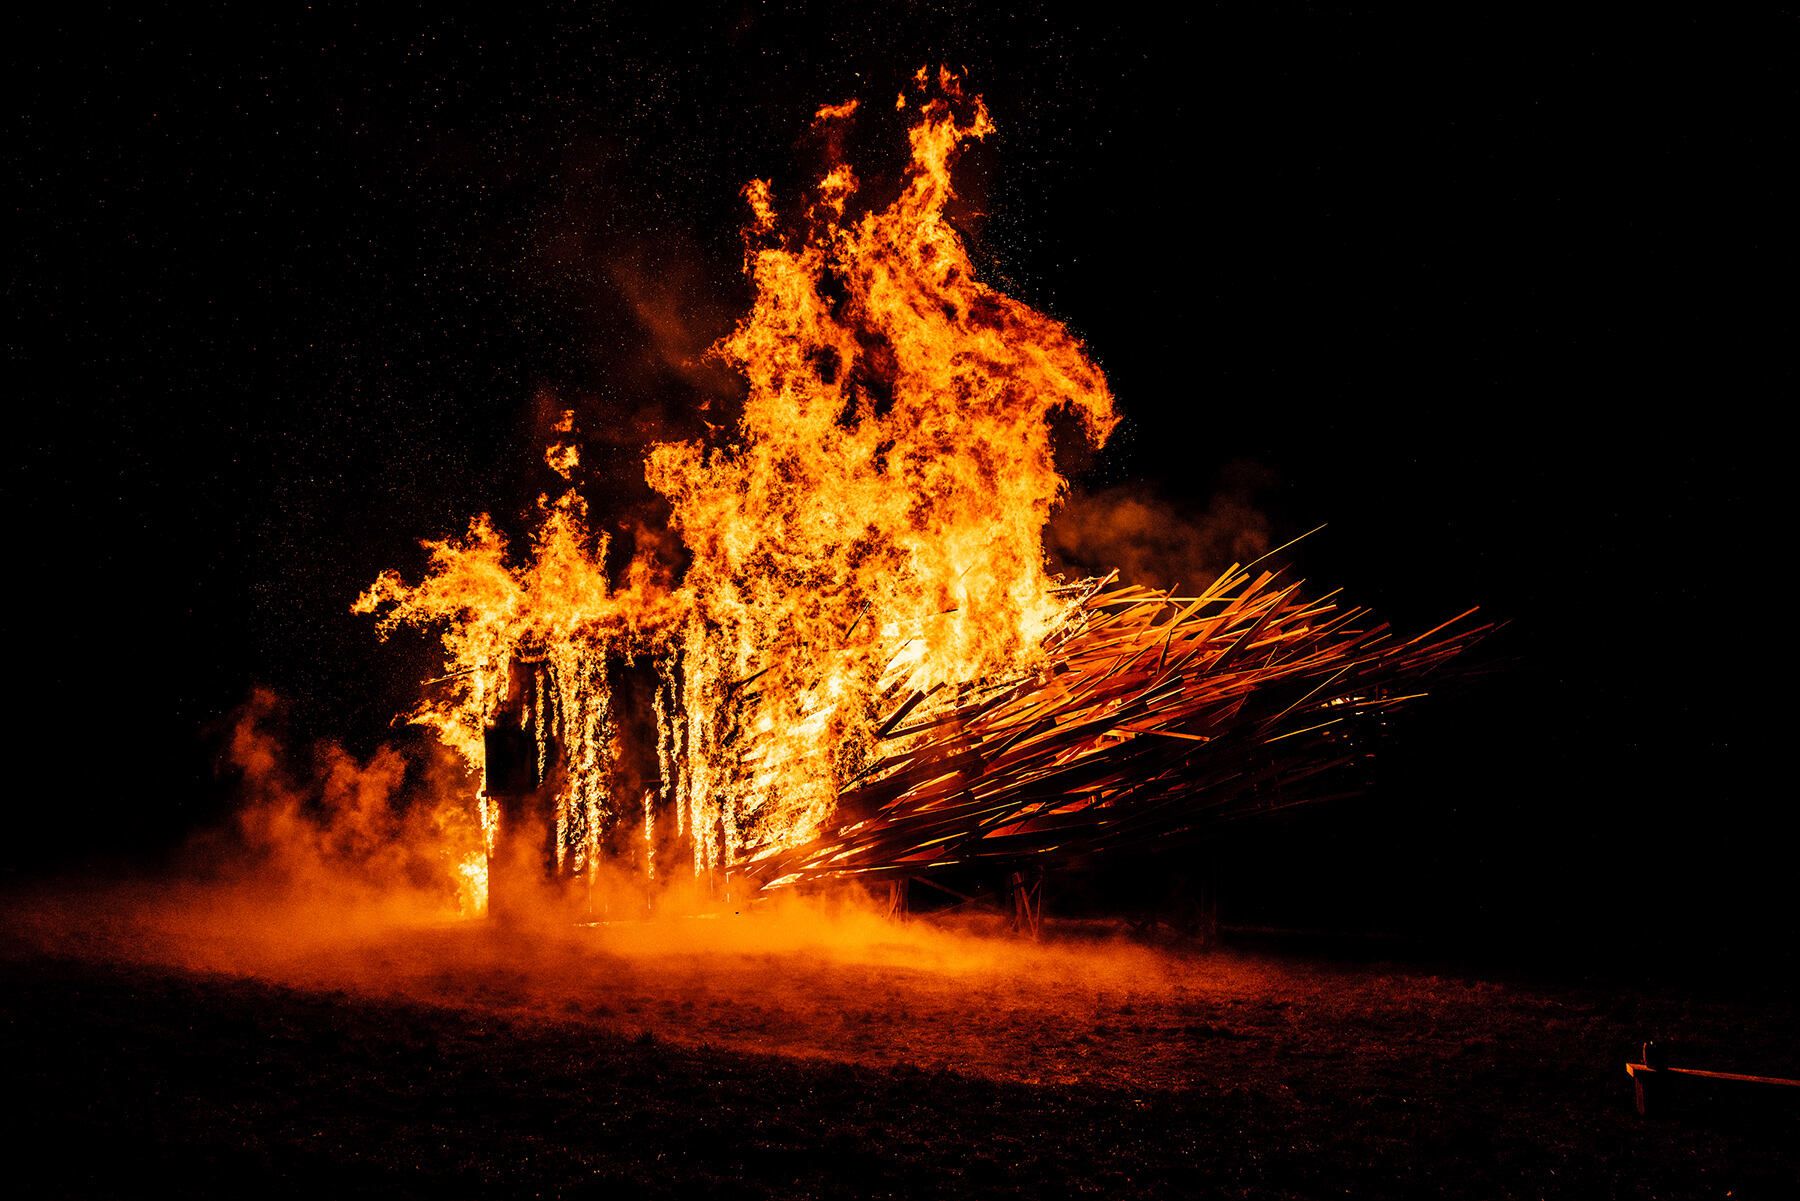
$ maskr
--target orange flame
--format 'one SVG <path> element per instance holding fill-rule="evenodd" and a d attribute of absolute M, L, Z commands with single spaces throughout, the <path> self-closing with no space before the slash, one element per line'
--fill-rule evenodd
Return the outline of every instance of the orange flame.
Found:
<path fill-rule="evenodd" d="M 1027 668 L 1068 610 L 1045 571 L 1042 530 L 1065 485 L 1052 460 L 1050 416 L 1065 410 L 1097 447 L 1117 423 L 1107 383 L 1078 340 L 1059 323 L 980 281 L 961 237 L 945 216 L 958 148 L 994 129 L 980 96 L 965 96 L 955 73 L 922 71 L 905 183 L 893 202 L 852 215 L 859 182 L 848 163 L 834 163 L 786 226 L 767 180 L 749 183 L 746 269 L 756 291 L 752 310 L 712 352 L 748 381 L 742 416 L 723 444 L 672 443 L 650 449 L 646 478 L 667 500 L 692 561 L 680 586 L 668 593 L 635 566 L 615 592 L 605 570 L 607 539 L 590 534 L 579 494 L 541 501 L 540 527 L 519 563 L 487 517 L 476 518 L 464 538 L 427 543 L 431 565 L 417 585 L 385 572 L 355 605 L 378 616 L 383 635 L 406 624 L 441 630 L 447 674 L 412 714 L 479 770 L 484 729 L 502 717 L 510 665 L 521 658 L 546 665 L 553 697 L 522 720 L 566 749 L 557 818 L 576 872 L 596 868 L 602 830 L 621 816 L 609 786 L 615 737 L 606 672 L 608 655 L 650 656 L 656 667 L 660 791 L 644 801 L 643 836 L 653 847 L 658 806 L 691 843 L 696 872 L 808 842 L 832 816 L 840 789 L 869 761 L 876 709 L 884 692 L 966 682 Z M 558 443 L 547 461 L 567 477 L 577 462 L 573 446 Z M 855 100 L 819 109 L 816 120 L 845 119 L 857 110 Z M 481 801 L 491 846 L 494 813 Z"/>

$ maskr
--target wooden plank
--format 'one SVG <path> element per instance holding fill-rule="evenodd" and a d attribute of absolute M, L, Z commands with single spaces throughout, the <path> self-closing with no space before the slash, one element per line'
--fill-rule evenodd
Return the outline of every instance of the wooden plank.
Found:
<path fill-rule="evenodd" d="M 1800 1079 L 1756 1075 L 1677 1067 L 1659 1067 L 1642 1063 L 1627 1063 L 1626 1068 L 1628 1074 L 1634 1076 L 1660 1074 L 1788 1088 L 1800 1089 Z"/>
<path fill-rule="evenodd" d="M 958 689 L 956 701 L 907 726 L 927 694 L 906 692 L 878 728 L 895 750 L 863 768 L 842 796 L 850 821 L 807 845 L 769 855 L 747 869 L 763 880 L 858 874 L 990 858 L 997 854 L 1135 843 L 1202 827 L 1206 821 L 1302 803 L 1303 785 L 1353 761 L 1352 744 L 1326 732 L 1359 729 L 1359 714 L 1411 700 L 1420 690 L 1395 691 L 1392 681 L 1441 666 L 1487 630 L 1457 625 L 1467 614 L 1404 643 L 1393 643 L 1384 625 L 1365 628 L 1367 611 L 1299 597 L 1298 585 L 1233 567 L 1192 599 L 1144 589 L 1106 588 L 1085 594 L 1057 635 L 1048 667 L 1034 676 Z M 1323 702 L 1355 691 L 1369 694 L 1352 707 L 1328 706 Z M 1279 740 L 1287 752 L 1273 756 L 1260 747 Z"/>

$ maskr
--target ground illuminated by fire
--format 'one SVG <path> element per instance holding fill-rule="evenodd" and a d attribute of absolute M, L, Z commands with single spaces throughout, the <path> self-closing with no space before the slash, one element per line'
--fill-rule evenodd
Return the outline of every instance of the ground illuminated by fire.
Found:
<path fill-rule="evenodd" d="M 1467 1196 L 1629 1194 L 1706 1192 L 1712 1165 L 1732 1164 L 1734 1181 L 1774 1181 L 1785 1168 L 1767 1132 L 1647 1126 L 1632 1113 L 1620 1064 L 1643 1029 L 1680 1029 L 1689 1045 L 1747 1053 L 1744 1031 L 1792 1029 L 1793 1000 L 1704 1002 L 1636 987 L 1539 985 L 1398 966 L 1243 953 L 1208 954 L 1132 940 L 1121 929 L 1066 924 L 1035 945 L 982 922 L 893 924 L 854 907 L 793 904 L 752 915 L 517 929 L 305 904 L 192 885 L 22 902 L 0 956 L 10 1063 L 33 1094 L 55 1098 L 93 1076 L 108 1082 L 100 1107 L 71 1095 L 50 1109 L 86 1113 L 95 1138 L 215 1159 L 223 1188 L 239 1163 L 289 1162 L 290 1180 L 457 1189 L 481 1181 L 555 1190 L 599 1174 L 657 1192 L 724 1179 L 753 1194 L 847 1188 L 840 1154 L 854 1154 L 857 1181 L 942 1195 L 1004 1194 L 1051 1177 L 1075 1190 L 1286 1181 L 1295 1189 Z M 104 1026 L 106 1037 L 58 1040 L 61 1023 Z M 636 1137 L 660 1139 L 661 1155 L 644 1155 Z"/>

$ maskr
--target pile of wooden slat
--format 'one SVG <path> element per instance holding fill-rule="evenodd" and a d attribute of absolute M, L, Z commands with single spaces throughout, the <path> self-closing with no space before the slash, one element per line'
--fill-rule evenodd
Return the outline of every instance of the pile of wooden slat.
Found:
<path fill-rule="evenodd" d="M 880 734 L 883 753 L 841 792 L 840 823 L 807 845 L 765 852 L 733 868 L 766 889 L 846 877 L 897 878 L 977 861 L 1000 865 L 1194 835 L 1215 822 L 1336 795 L 1349 766 L 1368 753 L 1365 735 L 1388 709 L 1422 695 L 1421 682 L 1490 628 L 1468 624 L 1473 610 L 1416 637 L 1399 639 L 1362 609 L 1339 609 L 1329 597 L 1308 599 L 1274 573 L 1234 567 L 1195 597 L 1094 582 L 1073 596 L 1070 621 L 1049 643 L 1046 664 L 1026 680 L 894 695 Z"/>

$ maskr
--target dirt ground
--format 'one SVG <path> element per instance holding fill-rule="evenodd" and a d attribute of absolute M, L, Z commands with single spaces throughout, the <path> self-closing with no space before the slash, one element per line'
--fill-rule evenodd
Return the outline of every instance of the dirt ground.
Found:
<path fill-rule="evenodd" d="M 474 923 L 290 930 L 246 911 L 198 924 L 54 907 L 16 908 L 0 945 L 0 1051 L 15 1112 L 4 1126 L 10 1174 L 24 1196 L 469 1195 L 1470 1197 L 1800 1197 L 1800 1112 L 1697 1103 L 1667 1117 L 1638 1118 L 1622 1064 L 1652 1034 L 1708 1066 L 1800 1075 L 1792 994 L 1707 995 L 1665 986 L 1532 981 L 1266 953 L 1194 953 L 1084 926 L 1026 945 L 991 926 L 887 925 L 860 914 L 704 919 L 502 934 Z"/>

